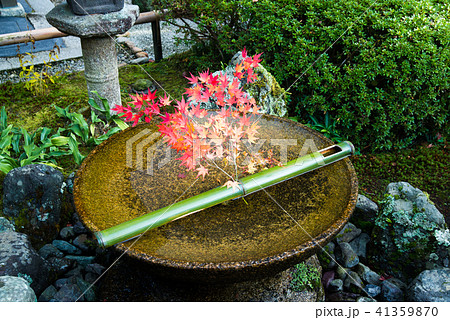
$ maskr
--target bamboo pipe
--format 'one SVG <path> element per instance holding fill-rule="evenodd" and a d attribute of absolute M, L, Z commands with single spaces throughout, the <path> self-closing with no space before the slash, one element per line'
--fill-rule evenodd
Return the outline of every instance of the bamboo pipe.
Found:
<path fill-rule="evenodd" d="M 0 35 L 0 46 L 29 42 L 32 39 L 36 41 L 62 37 L 69 36 L 69 35 L 64 33 L 53 27 L 45 28 L 33 30 L 11 33 Z M 156 22 L 162 19 L 167 10 L 163 10 L 162 12 L 158 12 L 154 11 L 141 13 L 134 24 L 140 24 L 152 22 Z"/>
<path fill-rule="evenodd" d="M 239 182 L 239 187 L 235 189 L 222 186 L 208 191 L 144 215 L 107 229 L 95 233 L 99 245 L 103 247 L 108 247 L 120 242 L 126 241 L 147 231 L 172 221 L 232 199 L 236 199 L 258 191 L 264 188 L 271 186 L 332 163 L 354 154 L 354 147 L 350 142 L 346 141 L 304 156 L 289 162 L 284 166 L 280 167 L 274 167 L 243 178 Z"/>

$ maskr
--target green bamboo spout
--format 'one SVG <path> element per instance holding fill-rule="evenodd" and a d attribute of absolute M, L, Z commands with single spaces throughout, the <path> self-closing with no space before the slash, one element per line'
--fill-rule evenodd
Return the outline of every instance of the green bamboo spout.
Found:
<path fill-rule="evenodd" d="M 229 188 L 222 186 L 181 201 L 123 223 L 99 232 L 95 234 L 100 246 L 107 247 L 130 239 L 144 233 L 149 230 L 160 226 L 174 220 L 213 206 L 223 202 L 241 197 L 295 177 L 305 173 L 340 160 L 353 154 L 354 152 L 354 147 L 350 142 L 346 141 L 321 150 L 298 158 L 289 162 L 285 165 L 281 167 L 274 167 L 243 178 L 239 182 L 239 187 L 235 188 Z"/>

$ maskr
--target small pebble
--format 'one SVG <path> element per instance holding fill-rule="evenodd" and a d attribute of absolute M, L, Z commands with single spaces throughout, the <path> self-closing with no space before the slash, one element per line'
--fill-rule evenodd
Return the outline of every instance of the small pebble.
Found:
<path fill-rule="evenodd" d="M 62 228 L 60 232 L 60 235 L 62 239 L 67 240 L 71 238 L 75 235 L 75 233 L 72 226 L 69 226 Z"/>
<path fill-rule="evenodd" d="M 343 281 L 340 279 L 335 279 L 331 281 L 328 287 L 328 291 L 331 292 L 339 292 L 343 290 Z"/>
<path fill-rule="evenodd" d="M 81 250 L 66 241 L 62 240 L 54 240 L 52 243 L 53 247 L 54 246 L 61 251 L 68 254 L 81 254 Z"/>
<path fill-rule="evenodd" d="M 90 247 L 89 246 L 90 243 L 92 243 L 92 239 L 89 238 L 87 234 L 82 234 L 78 236 L 73 240 L 73 245 L 84 251 L 89 251 Z"/>
<path fill-rule="evenodd" d="M 381 293 L 381 288 L 379 286 L 371 284 L 368 284 L 364 289 L 369 296 L 374 297 L 375 297 Z"/>
<path fill-rule="evenodd" d="M 40 256 L 44 259 L 47 259 L 51 257 L 56 257 L 60 258 L 64 256 L 63 252 L 62 252 L 55 247 L 54 245 L 50 244 L 45 244 L 38 252 Z"/>

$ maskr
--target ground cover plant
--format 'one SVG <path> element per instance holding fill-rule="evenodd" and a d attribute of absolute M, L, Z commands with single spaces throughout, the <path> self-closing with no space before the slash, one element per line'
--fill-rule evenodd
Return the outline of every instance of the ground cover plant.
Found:
<path fill-rule="evenodd" d="M 201 69 L 205 68 L 204 62 L 229 59 L 236 51 L 245 46 L 251 52 L 264 52 L 264 64 L 282 86 L 291 91 L 290 114 L 307 123 L 310 116 L 322 118 L 327 114 L 336 121 L 336 127 L 344 138 L 353 141 L 359 149 L 368 151 L 407 147 L 438 134 L 448 135 L 449 94 L 450 84 L 448 77 L 450 70 L 450 11 L 448 2 L 439 0 L 415 0 L 406 2 L 400 0 L 366 1 L 354 0 L 308 0 L 304 1 L 282 0 L 245 0 L 225 1 L 159 0 L 152 3 L 158 8 L 171 8 L 171 17 L 197 22 L 197 29 L 178 22 L 183 40 L 193 44 L 197 62 Z"/>

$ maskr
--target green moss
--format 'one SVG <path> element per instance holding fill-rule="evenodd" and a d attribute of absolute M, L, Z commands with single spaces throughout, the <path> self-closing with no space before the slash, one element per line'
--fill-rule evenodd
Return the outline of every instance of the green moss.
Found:
<path fill-rule="evenodd" d="M 157 96 L 163 96 L 165 92 L 173 98 L 171 99 L 176 99 L 181 100 L 182 95 L 188 85 L 188 81 L 183 76 L 182 65 L 178 64 L 176 58 L 169 58 L 157 63 L 152 63 L 141 65 L 128 65 L 119 69 L 119 79 L 122 91 L 122 98 L 129 101 L 129 97 L 128 93 L 132 93 L 132 85 L 139 79 L 145 79 L 153 81 L 157 88 Z"/>
<path fill-rule="evenodd" d="M 354 156 L 351 159 L 358 176 L 359 188 L 360 193 L 367 195 L 372 201 L 382 201 L 385 189 L 389 183 L 399 181 L 406 181 L 415 187 L 428 192 L 430 200 L 435 204 L 437 208 L 444 216 L 448 222 L 450 218 L 450 194 L 447 187 L 447 181 L 450 181 L 450 172 L 448 169 L 448 163 L 450 163 L 450 155 L 448 146 L 444 145 L 437 145 L 430 148 L 426 147 L 419 147 L 409 150 L 400 150 L 390 153 L 368 154 L 364 155 Z"/>

